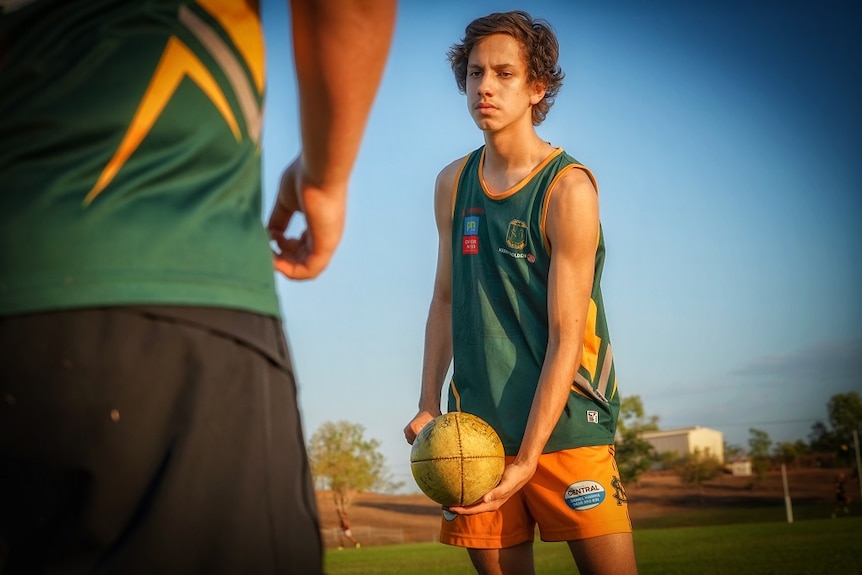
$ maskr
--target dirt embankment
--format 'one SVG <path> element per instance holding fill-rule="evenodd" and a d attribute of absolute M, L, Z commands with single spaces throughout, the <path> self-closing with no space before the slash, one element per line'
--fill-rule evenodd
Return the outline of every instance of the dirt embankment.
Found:
<path fill-rule="evenodd" d="M 705 483 L 701 489 L 683 484 L 674 473 L 652 472 L 645 474 L 637 484 L 626 486 L 630 514 L 635 525 L 640 519 L 677 514 L 691 509 L 784 505 L 783 481 L 780 471 L 772 471 L 760 482 L 754 477 L 740 477 L 724 475 Z M 440 507 L 422 494 L 392 495 L 366 493 L 356 495 L 349 511 L 353 534 L 363 545 L 386 544 L 436 540 L 440 517 Z M 834 482 L 838 473 L 842 471 L 850 475 L 850 470 L 824 469 L 789 469 L 787 474 L 790 495 L 794 505 L 827 504 L 834 502 Z M 318 492 L 318 507 L 325 543 L 329 548 L 339 545 L 338 519 L 330 492 Z M 854 479 L 847 483 L 847 490 L 855 502 L 859 500 L 859 488 Z"/>

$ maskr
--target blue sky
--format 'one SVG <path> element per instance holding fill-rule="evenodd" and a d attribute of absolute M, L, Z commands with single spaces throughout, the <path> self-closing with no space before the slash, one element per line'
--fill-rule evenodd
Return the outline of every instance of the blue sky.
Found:
<path fill-rule="evenodd" d="M 603 284 L 621 394 L 641 396 L 647 413 L 658 415 L 663 429 L 698 425 L 722 430 L 728 443 L 746 446 L 750 427 L 766 430 L 774 441 L 805 440 L 815 420 L 827 421 L 826 403 L 833 394 L 862 389 L 862 48 L 848 2 L 781 2 L 782 8 L 755 7 L 749 3 L 630 3 L 530 1 L 526 2 L 402 2 L 392 51 L 353 177 L 345 238 L 329 269 L 314 282 L 277 282 L 299 382 L 304 426 L 309 437 L 323 422 L 345 420 L 363 425 L 368 438 L 378 439 L 392 476 L 414 490 L 402 428 L 416 412 L 425 326 L 437 253 L 431 194 L 436 174 L 444 165 L 483 144 L 444 56 L 471 19 L 491 12 L 522 8 L 549 21 L 559 36 L 565 84 L 539 133 L 590 167 L 598 179 L 607 253 Z M 265 211 L 272 204 L 280 171 L 299 150 L 295 89 L 286 8 L 280 0 L 263 1 L 268 48 L 268 99 L 264 137 Z"/>

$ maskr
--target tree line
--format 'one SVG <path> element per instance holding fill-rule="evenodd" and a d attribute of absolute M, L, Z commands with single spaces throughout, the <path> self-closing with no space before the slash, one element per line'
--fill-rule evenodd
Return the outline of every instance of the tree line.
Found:
<path fill-rule="evenodd" d="M 622 399 L 616 446 L 616 456 L 623 483 L 636 482 L 645 471 L 656 467 L 676 470 L 685 482 L 698 484 L 717 475 L 733 460 L 748 459 L 757 477 L 761 479 L 770 468 L 778 464 L 837 467 L 851 466 L 854 460 L 853 431 L 862 436 L 862 398 L 856 391 L 834 395 L 827 402 L 828 422 L 817 421 L 812 426 L 807 441 L 799 439 L 794 442 L 773 442 L 765 430 L 750 427 L 747 449 L 737 445 L 724 444 L 724 461 L 719 461 L 717 455 L 697 450 L 689 454 L 657 453 L 651 444 L 643 438 L 643 433 L 659 430 L 659 416 L 646 414 L 640 397 L 635 395 Z"/>

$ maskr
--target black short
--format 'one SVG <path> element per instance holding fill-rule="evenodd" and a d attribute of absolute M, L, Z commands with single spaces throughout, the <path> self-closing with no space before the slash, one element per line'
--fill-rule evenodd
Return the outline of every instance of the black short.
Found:
<path fill-rule="evenodd" d="M 126 307 L 69 311 L 0 318 L 0 573 L 62 572 L 77 573 L 218 574 L 321 573 L 322 548 L 314 495 L 296 399 L 296 385 L 281 324 L 275 319 L 238 311 L 184 308 L 130 308 Z"/>

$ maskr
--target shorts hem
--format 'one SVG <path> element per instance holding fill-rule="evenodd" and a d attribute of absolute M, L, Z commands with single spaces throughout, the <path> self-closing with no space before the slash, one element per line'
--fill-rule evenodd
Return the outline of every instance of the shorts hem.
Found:
<path fill-rule="evenodd" d="M 534 536 L 531 532 L 530 534 L 515 535 L 499 538 L 501 537 L 485 538 L 472 536 L 444 535 L 440 536 L 439 541 L 444 544 L 452 546 L 473 549 L 502 549 L 512 547 L 526 542 L 530 542 L 534 540 Z"/>
<path fill-rule="evenodd" d="M 598 526 L 592 524 L 588 528 L 580 529 L 570 529 L 540 532 L 540 537 L 542 541 L 549 542 L 556 542 L 581 540 L 608 535 L 623 533 L 632 533 L 632 527 L 629 521 L 622 520 L 616 521 L 606 522 Z"/>

